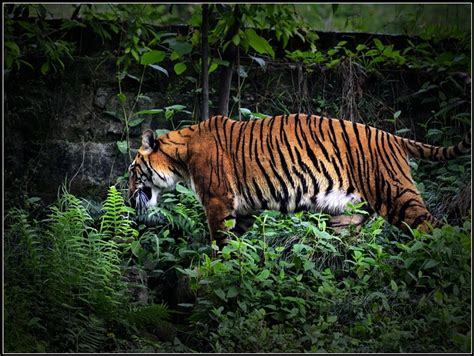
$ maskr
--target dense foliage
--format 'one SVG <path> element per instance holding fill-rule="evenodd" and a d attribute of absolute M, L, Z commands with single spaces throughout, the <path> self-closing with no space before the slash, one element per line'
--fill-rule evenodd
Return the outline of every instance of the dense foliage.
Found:
<path fill-rule="evenodd" d="M 240 238 L 231 235 L 232 241 L 213 259 L 209 258 L 210 249 L 202 209 L 190 191 L 180 186 L 178 195 L 167 193 L 156 212 L 167 218 L 157 219 L 154 227 L 137 226 L 117 190 L 112 186 L 102 209 L 63 191 L 46 218 L 40 218 L 35 210 L 39 202 L 32 198 L 29 208 L 9 210 L 6 217 L 7 225 L 5 244 L 5 351 L 14 352 L 187 351 L 210 352 L 437 352 L 441 351 L 466 352 L 470 349 L 470 219 L 457 227 L 446 224 L 428 234 L 414 233 L 414 238 L 386 225 L 382 218 L 374 218 L 360 232 L 348 231 L 336 236 L 326 225 L 327 217 L 321 214 L 303 213 L 287 216 L 271 212 L 262 213 L 252 229 Z M 129 231 L 127 244 L 123 244 L 123 231 Z"/>

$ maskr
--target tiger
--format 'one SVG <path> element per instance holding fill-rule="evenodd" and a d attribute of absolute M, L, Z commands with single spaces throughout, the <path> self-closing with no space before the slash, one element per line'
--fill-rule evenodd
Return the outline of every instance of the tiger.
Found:
<path fill-rule="evenodd" d="M 383 217 L 387 222 L 404 230 L 417 229 L 427 232 L 438 224 L 438 220 L 430 214 L 412 178 L 408 158 L 435 160 L 448 160 L 470 152 L 470 131 L 459 144 L 449 147 L 439 147 L 418 142 L 360 123 L 310 114 L 291 114 L 246 121 L 237 121 L 221 115 L 214 116 L 197 124 L 156 137 L 152 130 L 143 131 L 141 146 L 129 167 L 129 195 L 136 208 L 148 209 L 157 205 L 162 192 L 173 190 L 178 182 L 182 182 L 192 189 L 205 211 L 211 240 L 221 247 L 228 243 L 228 230 L 242 235 L 253 223 L 257 214 L 264 210 L 276 210 L 286 214 L 303 210 L 331 214 L 334 225 L 361 224 L 367 215 L 346 222 L 341 217 L 348 203 L 355 205 L 366 201 L 367 210 Z M 233 228 L 228 228 L 225 220 L 233 220 Z M 149 199 L 145 194 L 145 190 L 151 191 Z"/>

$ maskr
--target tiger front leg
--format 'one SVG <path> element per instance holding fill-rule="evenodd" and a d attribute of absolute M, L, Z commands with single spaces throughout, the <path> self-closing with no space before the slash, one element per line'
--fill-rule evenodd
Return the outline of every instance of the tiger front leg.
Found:
<path fill-rule="evenodd" d="M 216 241 L 217 246 L 221 249 L 228 243 L 228 239 L 225 234 L 228 229 L 225 225 L 225 220 L 232 218 L 234 212 L 233 211 L 231 201 L 225 201 L 224 199 L 216 198 L 211 198 L 206 205 L 205 210 L 209 227 L 211 244 L 213 240 Z"/>

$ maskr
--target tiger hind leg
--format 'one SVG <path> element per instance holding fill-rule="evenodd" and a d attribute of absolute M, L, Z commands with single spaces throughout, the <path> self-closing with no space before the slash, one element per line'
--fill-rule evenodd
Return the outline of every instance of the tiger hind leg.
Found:
<path fill-rule="evenodd" d="M 439 223 L 435 217 L 433 217 L 426 207 L 425 203 L 414 185 L 410 184 L 409 186 L 405 186 L 403 193 L 399 195 L 398 199 L 390 204 L 390 209 L 385 209 L 385 213 L 380 214 L 389 222 L 406 232 L 409 232 L 408 227 L 412 229 L 417 229 L 424 232 L 428 232 Z"/>
<path fill-rule="evenodd" d="M 429 232 L 435 227 L 439 224 L 438 220 L 434 217 L 431 214 L 424 206 L 412 206 L 406 209 L 404 219 L 398 222 L 399 227 L 406 232 L 409 230 L 407 226 L 413 229 L 417 229 L 423 232 Z"/>

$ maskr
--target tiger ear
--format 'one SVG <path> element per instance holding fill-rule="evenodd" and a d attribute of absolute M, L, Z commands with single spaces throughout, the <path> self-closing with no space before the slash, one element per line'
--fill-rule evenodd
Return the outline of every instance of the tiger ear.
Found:
<path fill-rule="evenodd" d="M 142 155 L 147 155 L 151 154 L 154 150 L 156 145 L 155 136 L 154 132 L 151 130 L 146 130 L 142 135 L 142 145 L 140 148 L 139 153 Z"/>

